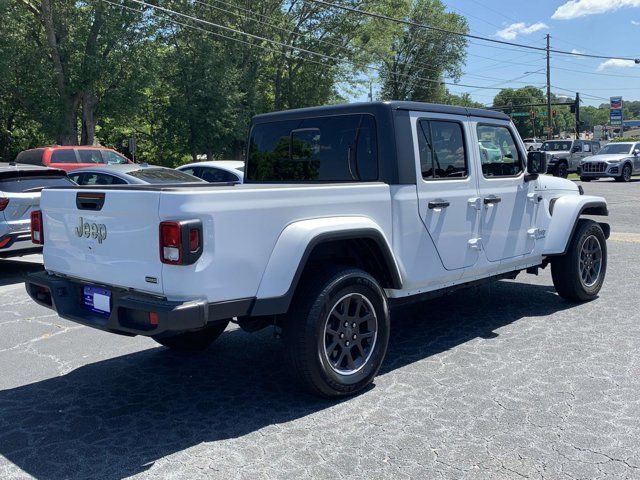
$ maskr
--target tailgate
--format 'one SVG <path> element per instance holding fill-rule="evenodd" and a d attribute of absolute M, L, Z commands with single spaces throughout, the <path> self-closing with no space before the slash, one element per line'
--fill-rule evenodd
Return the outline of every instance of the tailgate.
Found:
<path fill-rule="evenodd" d="M 107 189 L 103 190 L 49 189 L 42 192 L 41 206 L 44 228 L 44 262 L 46 270 L 84 280 L 90 283 L 111 285 L 159 294 L 163 293 L 162 280 L 162 264 L 159 257 L 159 222 L 158 217 L 159 191 Z"/>

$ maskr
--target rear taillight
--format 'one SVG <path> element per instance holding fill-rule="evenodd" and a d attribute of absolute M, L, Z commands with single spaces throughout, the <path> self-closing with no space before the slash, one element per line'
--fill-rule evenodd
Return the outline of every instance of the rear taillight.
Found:
<path fill-rule="evenodd" d="M 181 228 L 179 222 L 162 222 L 160 225 L 160 254 L 162 262 L 168 264 L 176 264 L 178 265 L 182 263 L 182 257 Z"/>
<path fill-rule="evenodd" d="M 4 211 L 8 205 L 10 200 L 9 199 L 9 198 L 0 197 L 0 211 Z"/>
<path fill-rule="evenodd" d="M 163 263 L 173 265 L 189 265 L 195 263 L 202 253 L 202 223 L 198 220 L 190 220 L 188 221 L 169 221 L 161 222 L 159 231 L 160 253 L 160 258 Z"/>
<path fill-rule="evenodd" d="M 31 222 L 31 239 L 34 244 L 40 245 L 44 244 L 44 237 L 42 217 L 42 212 L 38 210 L 31 212 L 30 216 Z"/>

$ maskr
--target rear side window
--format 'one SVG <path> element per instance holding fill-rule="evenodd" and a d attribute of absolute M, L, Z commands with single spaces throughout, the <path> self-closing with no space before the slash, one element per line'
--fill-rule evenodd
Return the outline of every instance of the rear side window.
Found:
<path fill-rule="evenodd" d="M 246 171 L 248 182 L 340 182 L 373 181 L 378 179 L 378 157 L 375 121 L 372 115 L 343 115 L 259 124 L 252 128 Z"/>
<path fill-rule="evenodd" d="M 128 175 L 151 184 L 174 183 L 184 183 L 201 182 L 201 180 L 191 175 L 189 175 L 180 171 L 166 168 L 161 169 L 157 168 L 149 168 L 147 169 L 140 169 L 127 172 Z"/>
<path fill-rule="evenodd" d="M 42 160 L 44 149 L 32 149 L 34 150 L 29 150 L 21 152 L 17 155 L 15 162 L 19 164 L 23 164 L 38 165 L 38 166 L 43 165 Z"/>
<path fill-rule="evenodd" d="M 79 149 L 78 152 L 80 160 L 80 163 L 97 164 L 104 163 L 100 150 Z"/>
<path fill-rule="evenodd" d="M 450 121 L 420 120 L 418 124 L 418 142 L 422 175 L 425 180 L 465 178 L 468 174 L 467 158 L 462 127 L 460 123 Z"/>
<path fill-rule="evenodd" d="M 22 193 L 32 191 L 37 191 L 46 187 L 71 186 L 75 184 L 66 177 L 36 177 L 30 176 L 28 177 L 22 177 L 0 180 L 0 191 L 16 193 Z"/>
<path fill-rule="evenodd" d="M 53 150 L 51 157 L 51 163 L 77 163 L 77 159 L 75 150 L 71 149 L 64 149 L 60 150 Z"/>

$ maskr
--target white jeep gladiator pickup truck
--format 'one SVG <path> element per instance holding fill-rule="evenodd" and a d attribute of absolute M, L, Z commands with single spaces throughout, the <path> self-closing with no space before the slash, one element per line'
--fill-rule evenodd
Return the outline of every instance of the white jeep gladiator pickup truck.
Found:
<path fill-rule="evenodd" d="M 371 383 L 383 361 L 389 337 L 390 304 L 421 300 L 485 281 L 515 277 L 520 271 L 534 273 L 550 264 L 554 284 L 559 295 L 574 302 L 595 299 L 606 275 L 608 226 L 582 217 L 608 214 L 605 199 L 586 195 L 573 182 L 539 174 L 547 170 L 544 152 L 528 152 L 508 116 L 490 111 L 408 102 L 388 102 L 310 108 L 260 115 L 253 119 L 249 137 L 245 184 L 225 185 L 70 187 L 43 191 L 40 211 L 33 214 L 33 239 L 43 243 L 45 271 L 30 276 L 25 286 L 33 299 L 68 319 L 113 333 L 150 336 L 165 346 L 184 349 L 204 348 L 221 334 L 231 319 L 248 331 L 273 324 L 284 340 L 293 372 L 306 389 L 324 396 L 351 395 Z M 493 145 L 490 154 L 481 156 L 481 142 Z"/>

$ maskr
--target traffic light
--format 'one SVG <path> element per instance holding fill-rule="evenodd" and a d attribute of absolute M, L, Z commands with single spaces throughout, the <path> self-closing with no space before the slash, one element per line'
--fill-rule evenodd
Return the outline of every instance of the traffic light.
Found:
<path fill-rule="evenodd" d="M 530 117 L 533 121 L 535 119 L 537 114 L 535 110 L 531 110 L 530 113 Z"/>
<path fill-rule="evenodd" d="M 554 109 L 552 109 L 551 114 L 554 119 L 557 115 L 557 111 L 554 107 Z"/>

